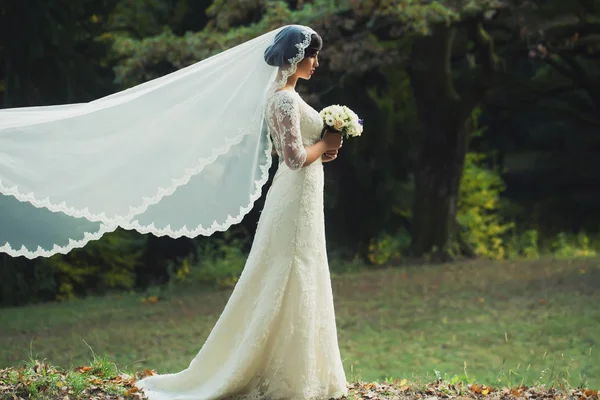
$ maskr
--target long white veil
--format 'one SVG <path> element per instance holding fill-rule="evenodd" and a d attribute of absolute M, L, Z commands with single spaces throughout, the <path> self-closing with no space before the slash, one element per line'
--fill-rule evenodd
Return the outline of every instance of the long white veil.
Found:
<path fill-rule="evenodd" d="M 303 57 L 313 31 L 307 27 L 292 25 L 275 30 L 176 72 L 89 103 L 0 110 L 0 252 L 32 258 L 67 252 L 120 227 L 170 237 L 209 235 L 241 221 L 260 195 L 271 165 L 271 143 L 263 122 L 265 97 L 285 83 Z M 277 48 L 290 48 L 290 43 L 297 52 L 291 59 L 279 60 L 285 54 Z"/>

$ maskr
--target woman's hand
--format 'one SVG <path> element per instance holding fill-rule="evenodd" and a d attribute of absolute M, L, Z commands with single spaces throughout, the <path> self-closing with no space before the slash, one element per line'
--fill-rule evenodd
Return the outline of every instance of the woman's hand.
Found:
<path fill-rule="evenodd" d="M 325 162 L 334 161 L 337 157 L 337 153 L 342 144 L 342 137 L 341 133 L 326 131 L 322 139 L 316 143 L 305 148 L 307 152 L 307 157 L 304 166 L 307 166 L 319 159 Z"/>
<path fill-rule="evenodd" d="M 329 162 L 333 161 L 337 158 L 338 154 L 338 150 L 329 150 L 323 154 L 322 158 L 322 162 Z"/>
<path fill-rule="evenodd" d="M 325 143 L 328 151 L 333 150 L 338 150 L 342 145 L 342 137 L 341 133 L 329 131 L 326 131 L 322 139 Z"/>

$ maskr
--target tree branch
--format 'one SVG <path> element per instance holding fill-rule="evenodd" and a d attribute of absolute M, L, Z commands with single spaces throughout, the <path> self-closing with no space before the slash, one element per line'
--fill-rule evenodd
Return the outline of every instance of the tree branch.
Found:
<path fill-rule="evenodd" d="M 600 127 L 600 120 L 591 117 L 585 114 L 578 111 L 571 107 L 564 107 L 556 105 L 544 104 L 537 107 L 545 109 L 554 113 L 557 112 L 567 116 L 571 117 L 580 121 L 596 129 Z"/>
<path fill-rule="evenodd" d="M 115 33 L 126 32 L 131 34 L 137 39 L 142 39 L 144 38 L 137 29 L 131 26 L 127 25 L 128 26 L 116 26 L 105 29 L 103 32 L 108 33 Z"/>
<path fill-rule="evenodd" d="M 551 57 L 546 57 L 542 60 L 550 66 L 555 70 L 567 78 L 571 79 L 580 86 L 581 86 L 581 84 L 578 80 L 576 75 L 573 71 L 556 61 Z"/>
<path fill-rule="evenodd" d="M 511 75 L 498 72 L 497 75 L 498 79 L 494 83 L 489 89 L 501 88 L 504 90 L 509 89 L 513 87 L 517 89 L 523 89 L 530 92 L 535 95 L 534 101 L 538 101 L 546 98 L 553 97 L 572 92 L 581 89 L 577 86 L 572 84 L 566 85 L 562 84 L 558 84 L 555 86 L 549 86 L 549 82 L 543 82 L 543 84 L 536 84 L 536 82 L 529 79 L 524 79 Z"/>
<path fill-rule="evenodd" d="M 481 21 L 468 24 L 469 35 L 470 39 L 475 43 L 475 50 L 482 68 L 484 74 L 483 78 L 492 81 L 497 67 L 498 61 L 495 52 L 493 38 L 486 32 Z"/>
<path fill-rule="evenodd" d="M 566 64 L 568 65 L 568 69 L 551 58 L 550 56 L 544 60 L 555 69 L 564 74 L 568 74 L 568 77 L 580 88 L 586 91 L 597 106 L 600 106 L 600 81 L 588 73 L 576 59 L 575 57 L 571 57 L 554 50 L 549 49 Z"/>
<path fill-rule="evenodd" d="M 465 104 L 464 111 L 469 113 L 482 99 L 486 91 L 493 86 L 497 78 L 497 72 L 499 61 L 495 51 L 493 38 L 487 32 L 483 26 L 482 17 L 478 16 L 465 20 L 468 38 L 474 43 L 475 49 L 476 59 L 480 67 L 482 74 L 469 89 L 464 96 Z"/>
<path fill-rule="evenodd" d="M 515 111 L 521 111 L 530 109 L 535 110 L 543 109 L 555 113 L 557 112 L 572 118 L 591 127 L 596 129 L 600 127 L 600 120 L 595 119 L 572 108 L 546 104 L 539 105 L 534 103 L 532 104 L 525 104 L 521 103 L 517 104 L 501 104 L 489 102 L 487 105 L 493 107 L 504 110 Z"/>
<path fill-rule="evenodd" d="M 585 11 L 586 12 L 590 14 L 592 14 L 596 12 L 594 1 L 595 0 L 580 0 L 579 3 Z"/>
<path fill-rule="evenodd" d="M 586 84 L 588 80 L 589 79 L 585 79 L 588 75 L 584 68 L 581 65 L 575 58 L 567 55 L 563 53 L 561 54 L 557 53 L 557 55 L 561 57 L 564 61 L 578 77 L 583 78 L 581 82 L 581 83 Z"/>

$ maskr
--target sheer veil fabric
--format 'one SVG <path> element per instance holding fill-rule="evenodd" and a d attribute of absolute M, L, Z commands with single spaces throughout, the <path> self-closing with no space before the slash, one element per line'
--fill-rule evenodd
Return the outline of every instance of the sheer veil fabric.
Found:
<path fill-rule="evenodd" d="M 271 151 L 273 144 L 279 156 L 278 168 L 265 200 L 246 265 L 222 313 L 202 347 L 186 369 L 176 373 L 148 376 L 135 384 L 152 400 L 321 400 L 344 397 L 349 393 L 339 349 L 324 224 L 324 173 L 321 158 L 304 167 L 307 147 L 321 140 L 323 118 L 294 91 L 282 89 L 309 47 L 314 31 L 307 27 L 289 24 L 180 71 L 90 103 L 59 106 L 0 110 L 0 250 L 14 256 L 36 257 L 68 252 L 119 227 L 174 237 L 212 234 L 240 221 L 260 195 L 271 165 Z M 143 358 L 156 354 L 154 346 L 145 346 Z M 148 335 L 163 329 L 160 324 L 148 325 Z"/>
<path fill-rule="evenodd" d="M 289 25 L 272 31 L 176 72 L 89 103 L 6 109 L 0 111 L 0 252 L 30 258 L 66 253 L 120 227 L 160 236 L 193 237 L 225 230 L 242 219 L 252 208 L 268 178 L 272 145 L 264 122 L 265 98 L 284 85 L 302 58 L 314 31 L 308 27 Z M 289 67 L 280 69 L 265 62 L 266 57 L 281 57 L 281 52 L 273 51 L 279 46 L 289 46 L 291 42 L 298 53 L 287 61 Z M 272 59 L 274 66 L 282 62 Z"/>

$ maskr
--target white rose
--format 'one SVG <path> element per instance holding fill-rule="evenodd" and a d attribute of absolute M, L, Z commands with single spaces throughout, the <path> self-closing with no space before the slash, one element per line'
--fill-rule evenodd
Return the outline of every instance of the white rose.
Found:
<path fill-rule="evenodd" d="M 336 119 L 334 125 L 333 125 L 337 130 L 341 130 L 344 126 L 344 124 L 343 120 L 339 119 Z"/>

